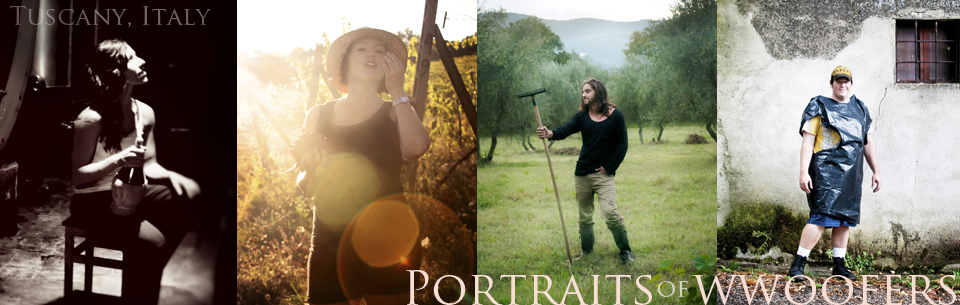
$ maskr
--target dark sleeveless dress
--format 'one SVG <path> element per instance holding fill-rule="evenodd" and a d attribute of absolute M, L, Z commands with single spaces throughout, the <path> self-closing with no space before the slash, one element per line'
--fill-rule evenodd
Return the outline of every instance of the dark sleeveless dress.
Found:
<path fill-rule="evenodd" d="M 409 270 L 419 269 L 422 252 L 421 245 L 417 241 L 403 263 L 384 267 L 373 267 L 360 258 L 350 239 L 357 215 L 374 202 L 386 200 L 406 204 L 401 179 L 402 156 L 397 124 L 388 116 L 392 108 L 390 103 L 386 103 L 370 118 L 358 124 L 346 126 L 332 125 L 332 113 L 335 102 L 320 105 L 319 133 L 326 137 L 325 156 L 321 164 L 314 172 L 312 183 L 316 187 L 313 237 L 309 262 L 309 292 L 307 302 L 317 304 L 336 303 L 358 298 L 365 294 L 384 295 L 404 293 L 409 289 Z"/>

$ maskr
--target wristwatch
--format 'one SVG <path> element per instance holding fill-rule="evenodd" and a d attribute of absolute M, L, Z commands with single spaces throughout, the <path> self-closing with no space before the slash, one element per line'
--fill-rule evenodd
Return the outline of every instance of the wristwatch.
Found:
<path fill-rule="evenodd" d="M 401 97 L 394 101 L 393 100 L 392 106 L 395 107 L 403 103 L 409 103 L 409 98 L 406 96 L 401 96 Z"/>

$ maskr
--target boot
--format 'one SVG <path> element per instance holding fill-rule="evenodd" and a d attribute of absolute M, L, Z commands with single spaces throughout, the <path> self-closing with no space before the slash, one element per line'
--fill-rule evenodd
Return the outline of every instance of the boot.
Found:
<path fill-rule="evenodd" d="M 580 225 L 580 236 L 582 253 L 580 257 L 587 255 L 593 252 L 593 248 L 595 240 L 594 234 L 593 225 Z"/>
<path fill-rule="evenodd" d="M 795 254 L 795 258 L 789 270 L 788 276 L 793 277 L 801 275 L 804 275 L 804 268 L 807 261 L 807 257 L 799 255 L 800 254 Z M 795 278 L 794 281 L 799 281 L 799 278 Z"/>
<path fill-rule="evenodd" d="M 845 259 L 842 257 L 833 257 L 833 261 L 834 265 L 832 271 L 832 275 L 840 275 L 848 278 L 853 281 L 857 281 L 856 275 L 849 271 L 845 265 Z"/>
<path fill-rule="evenodd" d="M 629 250 L 625 250 L 627 251 L 621 251 L 619 255 L 622 262 L 625 263 L 633 262 L 634 260 L 632 256 L 632 252 Z"/>
<path fill-rule="evenodd" d="M 613 233 L 614 240 L 616 244 L 620 250 L 620 256 L 621 260 L 625 263 L 633 261 L 632 254 L 628 239 L 626 230 L 624 226 L 621 226 L 610 231 Z"/>

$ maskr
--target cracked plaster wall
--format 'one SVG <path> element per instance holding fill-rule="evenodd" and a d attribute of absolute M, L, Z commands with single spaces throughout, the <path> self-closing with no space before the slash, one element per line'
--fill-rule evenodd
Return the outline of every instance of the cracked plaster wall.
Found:
<path fill-rule="evenodd" d="M 879 193 L 872 193 L 868 180 L 872 172 L 865 164 L 861 222 L 852 232 L 851 243 L 857 243 L 873 253 L 879 250 L 897 252 L 896 265 L 904 267 L 946 257 L 930 253 L 929 249 L 946 247 L 960 254 L 960 160 L 956 157 L 960 148 L 960 84 L 895 84 L 895 18 L 926 19 L 960 19 L 960 1 L 796 1 L 788 7 L 775 1 L 740 1 L 720 0 L 718 8 L 718 142 L 721 153 L 718 157 L 718 227 L 723 224 L 732 203 L 767 202 L 783 205 L 802 213 L 809 213 L 805 197 L 798 185 L 801 112 L 813 96 L 830 94 L 829 74 L 836 65 L 849 66 L 854 76 L 853 94 L 865 102 L 874 117 L 875 134 L 883 186 Z M 928 264 L 936 265 L 960 262 L 958 254 Z M 898 235 L 916 235 L 919 239 L 907 245 Z"/>

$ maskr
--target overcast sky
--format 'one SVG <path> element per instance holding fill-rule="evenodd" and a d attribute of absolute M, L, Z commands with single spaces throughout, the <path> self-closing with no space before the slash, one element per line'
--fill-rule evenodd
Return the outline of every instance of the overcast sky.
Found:
<path fill-rule="evenodd" d="M 239 0 L 237 7 L 237 51 L 251 53 L 256 50 L 286 54 L 297 47 L 312 48 L 315 44 L 323 41 L 323 35 L 325 31 L 331 41 L 342 34 L 344 26 L 349 22 L 352 28 L 368 27 L 379 28 L 393 33 L 409 28 L 416 34 L 420 35 L 425 5 L 425 1 L 395 1 L 373 0 L 335 1 L 317 1 L 272 0 L 267 1 Z M 438 0 L 437 24 L 443 26 L 444 11 L 449 13 L 445 28 L 441 29 L 444 38 L 448 40 L 457 40 L 476 33 L 477 0 Z"/>
<path fill-rule="evenodd" d="M 678 2 L 677 0 L 636 0 L 630 1 L 622 0 L 485 0 L 480 0 L 479 4 L 485 11 L 501 7 L 510 12 L 536 16 L 543 19 L 566 20 L 580 18 L 593 18 L 616 21 L 636 21 L 644 19 L 663 19 L 669 16 L 670 6 Z"/>

